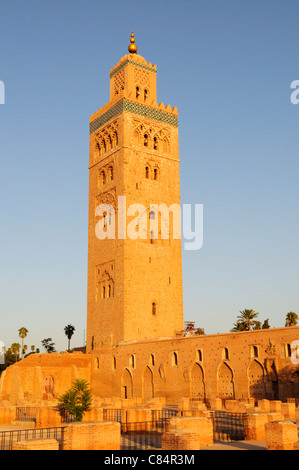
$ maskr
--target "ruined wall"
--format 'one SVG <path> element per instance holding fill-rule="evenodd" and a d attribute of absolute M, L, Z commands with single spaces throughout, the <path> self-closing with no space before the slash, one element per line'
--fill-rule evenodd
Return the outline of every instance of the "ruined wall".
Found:
<path fill-rule="evenodd" d="M 90 357 L 81 353 L 68 353 L 34 354 L 10 367 L 5 370 L 0 379 L 0 399 L 9 401 L 14 404 L 26 401 L 56 398 L 62 393 L 66 391 L 77 378 L 84 379 L 90 382 Z"/>
<path fill-rule="evenodd" d="M 93 395 L 102 398 L 127 398 L 136 397 L 149 402 L 154 397 L 165 397 L 168 403 L 176 403 L 183 397 L 190 397 L 198 399 L 244 399 L 248 398 L 278 400 L 299 397 L 298 365 L 294 364 L 291 357 L 291 344 L 299 337 L 299 327 L 289 327 L 236 333 L 170 338 L 163 338 L 124 342 L 112 348 L 98 349 L 90 354 L 74 353 L 32 355 L 7 369 L 0 379 L 0 400 L 9 400 L 12 404 L 25 400 L 45 399 L 58 396 L 66 390 L 76 378 L 85 379 L 90 383 Z"/>
<path fill-rule="evenodd" d="M 250 397 L 257 399 L 283 399 L 299 396 L 298 375 L 298 367 L 291 361 L 291 343 L 297 339 L 299 334 L 299 327 L 290 327 L 255 331 L 169 339 L 134 341 L 120 344 L 114 348 L 94 351 L 92 355 L 92 380 L 94 393 L 99 396 L 141 397 L 147 399 L 164 395 L 169 402 L 175 402 L 180 398 L 186 396 L 198 398 L 246 399 Z"/>

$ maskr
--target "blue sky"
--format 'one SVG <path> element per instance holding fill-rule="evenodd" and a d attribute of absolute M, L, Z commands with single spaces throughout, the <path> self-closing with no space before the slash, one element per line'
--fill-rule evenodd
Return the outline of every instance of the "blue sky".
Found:
<path fill-rule="evenodd" d="M 0 79 L 5 85 L 5 105 L 0 105 L 0 145 L 1 167 L 0 179 L 1 249 L 0 286 L 0 339 L 7 345 L 19 340 L 18 329 L 24 325 L 29 331 L 26 343 L 41 348 L 41 340 L 51 337 L 60 351 L 68 347 L 63 328 L 70 322 L 76 329 L 71 346 L 82 346 L 86 325 L 89 116 L 109 100 L 109 70 L 126 54 L 131 30 L 134 29 L 138 51 L 147 61 L 157 64 L 158 101 L 178 107 L 181 168 L 181 203 L 204 204 L 204 244 L 200 251 L 183 251 L 184 320 L 194 321 L 209 334 L 230 331 L 240 310 L 250 307 L 260 313 L 260 321 L 268 318 L 272 327 L 284 326 L 285 316 L 290 310 L 299 313 L 298 277 L 299 204 L 298 173 L 299 106 L 290 103 L 291 82 L 298 79 L 299 5 L 297 0 L 231 0 L 141 1 L 13 0 L 0 4 Z"/>

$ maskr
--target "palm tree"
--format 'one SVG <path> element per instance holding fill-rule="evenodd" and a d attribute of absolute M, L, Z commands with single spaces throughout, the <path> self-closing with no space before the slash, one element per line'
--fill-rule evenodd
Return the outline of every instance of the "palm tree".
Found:
<path fill-rule="evenodd" d="M 18 354 L 20 350 L 21 346 L 19 343 L 13 343 L 11 346 L 11 350 L 15 355 L 15 362 L 17 362 L 18 358 Z"/>
<path fill-rule="evenodd" d="M 24 339 L 27 335 L 28 334 L 28 330 L 24 327 L 23 327 L 18 330 L 19 332 L 19 336 L 22 340 L 21 357 L 23 358 L 24 353 L 23 348 Z"/>
<path fill-rule="evenodd" d="M 55 352 L 55 343 L 52 342 L 52 338 L 47 338 L 42 341 L 41 342 L 44 348 L 45 348 L 47 353 L 50 353 Z M 39 349 L 37 349 L 36 352 L 39 352 Z"/>
<path fill-rule="evenodd" d="M 89 385 L 86 380 L 82 379 L 82 380 L 77 379 L 73 384 L 73 386 L 62 395 L 58 399 L 58 408 L 62 416 L 66 412 L 72 416 L 75 421 L 82 421 L 84 413 L 91 409 L 92 401 L 92 394 L 89 388 Z"/>
<path fill-rule="evenodd" d="M 245 327 L 244 330 L 250 330 L 259 326 L 260 322 L 253 320 L 260 314 L 252 309 L 245 309 L 242 311 L 240 311 L 241 316 L 240 314 L 237 318 L 241 321 L 240 322 L 244 324 Z"/>
<path fill-rule="evenodd" d="M 286 321 L 285 325 L 286 327 L 291 326 L 295 326 L 297 323 L 298 319 L 298 315 L 294 312 L 288 312 L 286 316 Z"/>
<path fill-rule="evenodd" d="M 70 341 L 72 337 L 75 330 L 75 327 L 72 325 L 70 324 L 68 325 L 64 328 L 65 334 L 68 338 L 68 351 L 70 351 Z"/>
<path fill-rule="evenodd" d="M 238 321 L 238 322 L 234 324 L 232 330 L 231 328 L 231 332 L 238 332 L 247 330 L 247 328 L 245 322 Z"/>

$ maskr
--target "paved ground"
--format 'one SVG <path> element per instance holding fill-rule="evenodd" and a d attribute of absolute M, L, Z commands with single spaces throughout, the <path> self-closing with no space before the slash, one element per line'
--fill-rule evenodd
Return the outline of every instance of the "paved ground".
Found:
<path fill-rule="evenodd" d="M 215 441 L 213 446 L 206 446 L 201 448 L 201 450 L 205 450 L 209 451 L 213 450 L 230 450 L 228 451 L 235 450 L 267 450 L 266 442 L 262 441 L 237 441 L 227 442 Z M 8 426 L 0 426 L 0 431 L 9 431 L 24 430 L 24 427 Z"/>
<path fill-rule="evenodd" d="M 224 450 L 255 450 L 253 451 L 260 450 L 265 450 L 267 449 L 266 442 L 262 441 L 241 441 L 225 442 L 215 441 L 213 446 L 207 446 L 200 449 L 203 450 L 219 450 L 223 451 Z"/>

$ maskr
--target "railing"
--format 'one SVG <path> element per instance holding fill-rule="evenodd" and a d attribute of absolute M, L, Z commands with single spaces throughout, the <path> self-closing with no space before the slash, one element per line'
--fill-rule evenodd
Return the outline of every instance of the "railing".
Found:
<path fill-rule="evenodd" d="M 29 440 L 52 439 L 56 439 L 60 445 L 64 428 L 65 427 L 56 427 L 52 428 L 28 429 L 5 431 L 0 431 L 0 451 L 5 450 L 12 450 L 14 443 L 25 440 L 27 441 Z"/>
<path fill-rule="evenodd" d="M 246 421 L 247 415 L 246 413 L 238 413 L 222 411 L 217 410 L 213 411 L 207 410 L 209 418 L 212 419 L 213 427 L 213 434 L 214 440 L 225 441 L 244 440 L 244 426 Z M 196 410 L 184 410 L 179 413 L 180 416 L 191 417 L 198 417 L 202 416 L 202 411 L 194 409 Z"/>
<path fill-rule="evenodd" d="M 158 421 L 148 421 L 144 422 L 124 423 L 121 426 L 121 450 L 156 450 L 161 449 L 161 437 L 165 430 L 166 422 Z"/>
<path fill-rule="evenodd" d="M 121 423 L 124 419 L 124 413 L 127 411 L 123 409 L 104 409 L 103 412 L 103 420 L 106 421 L 116 421 Z"/>
<path fill-rule="evenodd" d="M 237 413 L 221 411 L 214 411 L 209 414 L 212 419 L 213 425 L 214 440 L 225 441 L 244 440 L 245 436 L 244 428 L 245 422 L 247 415 L 246 413 Z"/>
<path fill-rule="evenodd" d="M 118 421 L 121 425 L 121 450 L 148 450 L 161 449 L 161 436 L 166 430 L 168 422 L 172 417 L 181 416 L 202 416 L 201 410 L 189 410 L 178 412 L 173 409 L 151 410 L 151 420 L 142 422 L 127 422 L 126 410 L 122 409 L 105 409 L 103 413 L 103 419 L 106 421 Z M 212 419 L 214 440 L 226 441 L 239 440 L 244 440 L 244 428 L 246 421 L 247 413 L 235 413 L 223 411 L 212 411 L 208 410 L 208 416 Z M 0 431 L 0 450 L 8 450 L 12 449 L 13 443 L 22 440 L 45 439 L 57 439 L 60 443 L 64 427 L 34 429 L 25 429 L 5 431 Z M 36 413 L 36 408 L 20 407 L 17 412 L 18 419 L 31 421 L 35 419 Z M 63 420 L 67 422 L 72 419 L 70 416 L 66 415 Z"/>
<path fill-rule="evenodd" d="M 17 407 L 16 410 L 16 419 L 17 421 L 32 422 L 36 422 L 36 417 L 38 408 L 36 407 Z"/>

